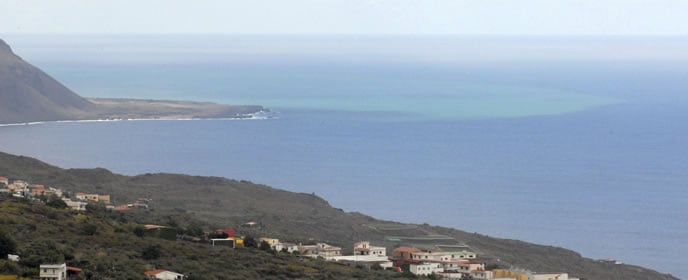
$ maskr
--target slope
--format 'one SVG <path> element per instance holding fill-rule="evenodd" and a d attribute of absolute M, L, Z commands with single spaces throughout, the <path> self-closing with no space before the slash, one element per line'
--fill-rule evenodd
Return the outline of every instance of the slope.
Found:
<path fill-rule="evenodd" d="M 312 194 L 293 193 L 249 182 L 215 177 L 205 177 L 171 174 L 147 174 L 136 176 L 125 176 L 114 174 L 104 169 L 61 169 L 30 158 L 0 153 L 0 175 L 75 190 L 113 194 L 113 200 L 123 203 L 138 198 L 150 198 L 154 209 L 151 213 L 158 219 L 181 225 L 193 220 L 201 221 L 203 227 L 237 227 L 249 221 L 256 221 L 261 227 L 244 230 L 254 231 L 255 235 L 267 235 L 294 242 L 324 241 L 348 249 L 354 241 L 368 240 L 391 248 L 400 245 L 422 246 L 436 244 L 469 246 L 483 256 L 488 263 L 506 268 L 513 267 L 523 268 L 538 272 L 567 272 L 571 275 L 588 279 L 678 279 L 671 276 L 637 266 L 609 264 L 585 258 L 575 252 L 562 248 L 538 245 L 515 240 L 501 239 L 444 227 L 400 223 L 380 220 L 358 213 L 348 213 L 332 207 L 324 200 Z"/>

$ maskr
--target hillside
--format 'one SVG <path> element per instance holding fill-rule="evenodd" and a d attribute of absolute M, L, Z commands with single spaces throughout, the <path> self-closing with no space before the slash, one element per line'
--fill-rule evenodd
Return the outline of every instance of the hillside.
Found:
<path fill-rule="evenodd" d="M 37 122 L 42 121 L 100 119 L 180 118 L 239 118 L 266 110 L 260 106 L 226 105 L 207 102 L 160 101 L 123 99 L 86 99 L 78 95 L 44 72 L 13 53 L 11 47 L 0 38 L 0 124 Z"/>
<path fill-rule="evenodd" d="M 13 53 L 9 45 L 0 39 L 0 123 L 27 122 L 45 120 L 70 119 L 81 118 L 89 111 L 94 109 L 95 105 L 76 94 L 42 71 L 28 63 Z"/>
<path fill-rule="evenodd" d="M 10 252 L 22 256 L 19 262 L 0 259 L 0 274 L 37 277 L 39 264 L 65 262 L 70 266 L 82 269 L 79 279 L 147 279 L 143 272 L 161 268 L 185 274 L 187 280 L 200 279 L 283 279 L 287 278 L 310 279 L 387 279 L 401 275 L 390 272 L 351 267 L 316 259 L 302 258 L 286 253 L 268 252 L 254 248 L 243 248 L 213 247 L 207 244 L 184 241 L 172 241 L 145 235 L 137 235 L 136 230 L 140 225 L 132 221 L 136 215 L 125 216 L 118 213 L 96 212 L 78 214 L 70 210 L 55 209 L 44 205 L 10 199 L 0 195 L 0 251 L 10 247 Z"/>
<path fill-rule="evenodd" d="M 267 235 L 294 242 L 309 241 L 324 241 L 347 249 L 355 241 L 366 240 L 392 248 L 399 245 L 427 246 L 435 244 L 450 245 L 465 245 L 478 252 L 487 263 L 505 268 L 516 267 L 538 272 L 567 272 L 571 275 L 588 279 L 678 279 L 671 276 L 636 266 L 609 264 L 585 258 L 575 252 L 561 248 L 533 244 L 515 240 L 501 239 L 444 227 L 400 223 L 378 220 L 359 213 L 348 213 L 332 207 L 323 199 L 311 194 L 293 193 L 249 182 L 215 177 L 205 177 L 171 174 L 147 174 L 136 176 L 125 176 L 112 173 L 104 169 L 63 169 L 29 158 L 0 153 L 0 176 L 25 179 L 34 182 L 61 187 L 65 189 L 112 194 L 114 200 L 122 203 L 139 198 L 150 198 L 154 209 L 146 219 L 184 226 L 194 223 L 205 228 L 236 227 L 250 221 L 256 221 L 260 226 L 246 230 L 258 235 Z"/>

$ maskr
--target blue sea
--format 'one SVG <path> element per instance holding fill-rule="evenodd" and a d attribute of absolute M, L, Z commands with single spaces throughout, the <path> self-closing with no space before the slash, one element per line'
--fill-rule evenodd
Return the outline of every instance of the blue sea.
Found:
<path fill-rule="evenodd" d="M 164 121 L 68 122 L 0 127 L 0 146 L 2 151 L 35 157 L 61 167 L 104 167 L 123 174 L 167 172 L 222 176 L 248 180 L 298 192 L 314 193 L 328 200 L 333 206 L 391 220 L 442 225 L 495 236 L 569 248 L 591 258 L 613 258 L 623 262 L 645 266 L 684 278 L 688 277 L 688 184 L 688 59 L 686 38 L 365 38 L 150 36 L 136 37 L 71 37 L 63 38 L 20 36 L 5 38 L 19 54 L 83 96 L 199 100 L 238 104 L 261 104 L 271 109 L 275 118 L 260 120 L 190 120 Z"/>

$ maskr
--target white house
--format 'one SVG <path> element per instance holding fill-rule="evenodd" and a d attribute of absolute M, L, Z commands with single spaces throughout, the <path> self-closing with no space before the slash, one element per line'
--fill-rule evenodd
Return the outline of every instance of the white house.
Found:
<path fill-rule="evenodd" d="M 236 248 L 236 243 L 234 239 L 230 238 L 221 238 L 219 239 L 210 239 L 209 242 L 211 245 L 212 246 L 227 246 L 232 248 Z"/>
<path fill-rule="evenodd" d="M 62 198 L 66 205 L 73 210 L 80 211 L 85 211 L 86 209 L 86 205 L 89 203 L 82 201 L 74 201 L 68 198 Z"/>
<path fill-rule="evenodd" d="M 471 259 L 475 259 L 477 256 L 477 254 L 473 252 L 465 250 L 453 251 L 447 251 L 449 250 L 445 251 L 444 252 L 451 255 L 452 260 Z"/>
<path fill-rule="evenodd" d="M 170 280 L 182 280 L 184 279 L 184 275 L 182 274 L 162 269 L 155 269 L 157 270 L 153 270 L 144 272 L 144 276 L 145 275 L 149 278 L 153 279 Z"/>
<path fill-rule="evenodd" d="M 417 252 L 410 254 L 412 255 L 412 259 L 416 261 L 431 262 L 448 262 L 452 260 L 451 254 L 450 253 L 442 252 Z"/>
<path fill-rule="evenodd" d="M 362 241 L 354 244 L 354 255 L 363 255 L 382 256 L 386 256 L 386 249 L 385 247 L 375 246 L 371 246 L 369 241 Z"/>
<path fill-rule="evenodd" d="M 298 245 L 298 249 L 301 255 L 314 257 L 318 257 L 318 256 L 327 258 L 328 257 L 337 256 L 341 256 L 341 248 L 324 243 L 318 243 L 315 245 Z"/>
<path fill-rule="evenodd" d="M 491 271 L 479 270 L 475 270 L 470 272 L 471 277 L 476 280 L 490 280 L 494 278 L 493 276 L 493 272 Z"/>
<path fill-rule="evenodd" d="M 42 280 L 65 280 L 67 276 L 67 267 L 65 263 L 60 264 L 44 264 L 40 265 L 39 270 L 39 278 Z"/>
<path fill-rule="evenodd" d="M 376 264 L 383 268 L 392 268 L 393 264 L 387 256 L 371 255 L 352 255 L 348 256 L 334 256 L 326 258 L 327 260 L 345 263 L 360 264 L 367 265 L 371 266 Z"/>
<path fill-rule="evenodd" d="M 550 274 L 533 274 L 532 277 L 533 280 L 571 280 L 568 275 L 567 273 L 552 273 Z"/>
<path fill-rule="evenodd" d="M 276 244 L 271 246 L 272 249 L 279 252 L 283 250 L 284 250 L 289 253 L 292 253 L 299 250 L 299 249 L 298 245 L 290 243 L 278 243 Z"/>
<path fill-rule="evenodd" d="M 425 275 L 438 274 L 443 272 L 443 268 L 442 267 L 439 263 L 423 263 L 419 264 L 410 264 L 410 269 L 409 267 L 410 272 L 416 275 Z"/>
<path fill-rule="evenodd" d="M 8 254 L 7 257 L 7 259 L 11 261 L 18 262 L 20 259 L 19 255 L 12 254 Z"/>

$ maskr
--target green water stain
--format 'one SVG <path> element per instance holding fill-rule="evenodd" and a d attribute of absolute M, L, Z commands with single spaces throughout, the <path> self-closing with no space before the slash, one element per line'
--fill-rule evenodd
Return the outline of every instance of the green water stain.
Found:
<path fill-rule="evenodd" d="M 580 111 L 600 106 L 622 102 L 621 100 L 608 97 L 576 93 L 559 90 L 529 87 L 512 86 L 476 85 L 465 85 L 458 87 L 454 87 L 451 91 L 443 90 L 439 94 L 435 92 L 419 93 L 401 95 L 385 94 L 376 94 L 363 95 L 359 94 L 326 96 L 293 96 L 282 98 L 272 97 L 250 100 L 234 100 L 235 104 L 244 102 L 260 104 L 268 107 L 277 108 L 318 109 L 363 112 L 395 112 L 412 114 L 424 119 L 478 119 L 507 118 L 564 114 Z"/>

